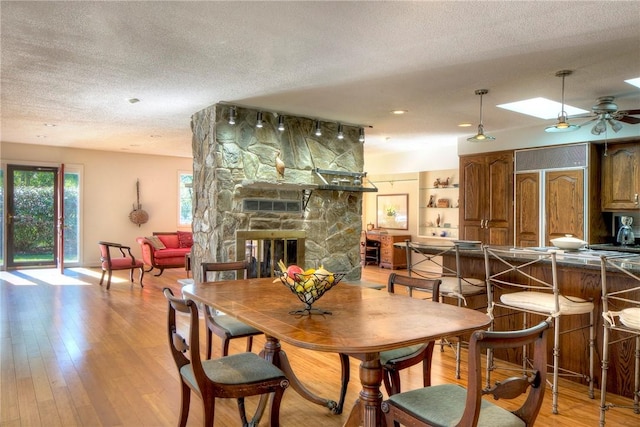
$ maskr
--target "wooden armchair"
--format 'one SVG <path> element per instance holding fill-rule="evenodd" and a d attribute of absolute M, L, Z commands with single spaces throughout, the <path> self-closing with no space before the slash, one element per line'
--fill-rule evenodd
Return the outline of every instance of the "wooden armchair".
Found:
<path fill-rule="evenodd" d="M 222 340 L 221 353 L 223 357 L 228 355 L 230 340 L 236 338 L 247 338 L 246 352 L 250 352 L 252 347 L 253 336 L 262 334 L 262 332 L 230 316 L 218 314 L 214 308 L 205 305 L 205 317 L 207 329 L 206 336 L 206 355 L 207 359 L 211 358 L 212 352 L 212 338 L 214 334 Z M 235 262 L 204 262 L 201 264 L 202 272 L 202 279 L 204 282 L 211 280 L 207 273 L 213 272 L 221 273 L 226 272 L 231 273 L 240 274 L 246 279 L 247 277 L 249 265 L 246 261 L 237 261 Z"/>
<path fill-rule="evenodd" d="M 168 301 L 168 342 L 179 373 L 182 388 L 179 426 L 184 427 L 187 422 L 192 391 L 201 398 L 204 412 L 204 426 L 214 427 L 215 403 L 216 398 L 236 398 L 241 420 L 243 426 L 258 425 L 262 413 L 263 406 L 259 404 L 255 414 L 248 423 L 244 403 L 245 397 L 262 395 L 263 399 L 272 393 L 270 416 L 270 426 L 277 427 L 279 423 L 279 408 L 285 390 L 289 383 L 284 373 L 273 364 L 254 353 L 247 352 L 210 360 L 202 360 L 200 354 L 198 307 L 194 301 L 175 298 L 170 288 L 164 288 L 163 292 Z M 190 318 L 188 340 L 177 332 L 176 311 L 188 314 Z"/>
<path fill-rule="evenodd" d="M 479 425 L 496 427 L 505 426 L 533 426 L 542 405 L 546 383 L 547 360 L 546 335 L 550 325 L 550 321 L 544 321 L 534 327 L 524 330 L 505 332 L 477 331 L 472 334 L 470 342 L 468 385 L 467 390 L 456 384 L 447 384 L 432 386 L 393 395 L 381 404 L 388 427 L 403 425 L 416 427 L 438 425 L 472 427 Z M 518 348 L 533 343 L 534 353 L 532 369 L 521 376 L 512 377 L 482 390 L 482 375 L 481 356 L 486 349 Z M 508 411 L 486 399 L 481 399 L 485 395 L 492 395 L 494 399 L 513 399 L 527 392 L 529 392 L 521 407 L 513 411 Z"/>
<path fill-rule="evenodd" d="M 135 258 L 131 252 L 131 248 L 120 244 L 103 241 L 99 241 L 100 257 L 102 272 L 100 283 L 102 286 L 105 274 L 108 273 L 107 285 L 106 290 L 110 289 L 112 273 L 115 270 L 130 270 L 130 279 L 133 283 L 133 272 L 136 268 L 140 269 L 140 277 L 139 279 L 141 287 L 143 287 L 144 265 L 142 261 Z M 113 257 L 111 255 L 111 249 L 113 248 L 119 250 L 119 256 Z"/>

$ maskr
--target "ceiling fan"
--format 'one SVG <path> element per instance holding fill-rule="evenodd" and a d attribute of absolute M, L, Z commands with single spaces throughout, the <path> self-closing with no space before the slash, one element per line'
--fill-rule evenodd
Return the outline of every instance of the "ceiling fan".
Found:
<path fill-rule="evenodd" d="M 622 122 L 629 124 L 640 124 L 640 118 L 632 117 L 635 115 L 640 115 L 640 109 L 632 110 L 618 110 L 618 106 L 614 102 L 614 96 L 604 96 L 598 98 L 596 104 L 592 106 L 592 113 L 584 115 L 573 116 L 570 118 L 591 118 L 580 126 L 583 126 L 591 122 L 596 122 L 590 132 L 595 135 L 599 135 L 607 130 L 607 123 L 614 132 L 620 131 L 623 126 Z"/>

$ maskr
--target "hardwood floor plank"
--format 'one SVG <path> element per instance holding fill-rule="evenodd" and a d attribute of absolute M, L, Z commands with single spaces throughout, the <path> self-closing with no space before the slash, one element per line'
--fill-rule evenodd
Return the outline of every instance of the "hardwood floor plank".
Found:
<path fill-rule="evenodd" d="M 167 304 L 161 292 L 166 285 L 179 295 L 180 287 L 176 280 L 185 277 L 184 270 L 178 269 L 165 271 L 162 276 L 145 275 L 145 286 L 142 290 L 138 284 L 131 285 L 126 272 L 117 272 L 110 291 L 98 285 L 97 270 L 73 269 L 67 271 L 68 284 L 50 284 L 46 278 L 52 272 L 32 278 L 33 285 L 17 286 L 6 280 L 0 280 L 0 331 L 1 337 L 0 392 L 0 427 L 21 426 L 176 426 L 180 406 L 180 391 L 178 375 L 167 344 L 166 323 Z M 359 393 L 359 361 L 352 359 L 350 381 L 343 415 L 333 415 L 328 410 L 303 399 L 292 389 L 286 390 L 281 409 L 281 426 L 286 427 L 314 426 L 341 427 Z M 337 400 L 340 389 L 340 366 L 338 356 L 296 348 L 283 343 L 295 372 L 309 389 L 324 397 Z M 549 389 L 537 425 L 567 427 L 597 426 L 599 414 L 599 393 L 594 401 L 586 397 L 586 387 L 561 379 L 560 415 L 551 415 Z M 434 351 L 433 384 L 449 382 L 466 383 L 465 377 L 458 381 L 453 378 L 455 363 L 453 350 L 447 348 Z M 216 406 L 216 427 L 226 427 L 240 425 L 235 400 L 220 400 Z M 636 426 L 640 424 L 640 416 L 628 410 L 614 409 L 607 413 L 607 426 Z M 417 366 L 401 372 L 403 389 L 421 387 L 421 367 Z M 364 271 L 363 280 L 385 284 L 390 271 L 369 265 Z M 200 400 L 193 395 L 188 426 L 201 426 L 203 415 Z M 244 340 L 232 340 L 231 353 L 244 351 Z M 254 351 L 258 352 L 264 344 L 264 336 L 254 339 Z M 187 330 L 187 316 L 178 318 L 179 326 Z M 220 356 L 219 342 L 214 340 L 214 356 Z M 248 399 L 247 409 L 255 408 L 257 399 Z M 628 399 L 612 396 L 611 401 L 629 403 Z M 55 283 L 66 283 L 64 278 L 56 278 Z M 467 352 L 463 351 L 463 372 Z M 21 278 L 32 276 L 20 273 Z"/>

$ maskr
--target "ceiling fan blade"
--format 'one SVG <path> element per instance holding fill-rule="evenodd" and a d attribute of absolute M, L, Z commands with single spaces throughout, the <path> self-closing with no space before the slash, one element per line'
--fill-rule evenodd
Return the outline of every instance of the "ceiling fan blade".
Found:
<path fill-rule="evenodd" d="M 630 116 L 624 116 L 616 120 L 630 124 L 639 124 L 640 122 L 640 118 L 638 118 Z"/>
<path fill-rule="evenodd" d="M 596 116 L 580 124 L 581 127 L 586 125 L 590 123 L 600 119 L 600 117 L 598 116 Z M 578 116 L 574 118 L 582 118 Z"/>
<path fill-rule="evenodd" d="M 640 109 L 636 109 L 634 110 L 620 110 L 617 112 L 627 115 L 636 115 L 640 114 Z"/>
<path fill-rule="evenodd" d="M 595 117 L 593 113 L 586 113 L 584 114 L 572 115 L 568 116 L 568 119 L 575 119 L 588 118 L 592 118 L 594 119 L 598 117 L 596 114 Z"/>

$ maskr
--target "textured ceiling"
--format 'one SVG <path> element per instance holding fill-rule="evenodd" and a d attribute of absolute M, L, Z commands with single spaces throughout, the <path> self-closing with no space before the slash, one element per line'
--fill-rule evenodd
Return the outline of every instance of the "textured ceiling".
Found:
<path fill-rule="evenodd" d="M 454 1 L 396 2 L 238 2 L 50 2 L 2 1 L 0 5 L 1 25 L 1 141 L 181 156 L 191 156 L 190 116 L 195 112 L 221 101 L 330 120 L 368 125 L 365 152 L 378 153 L 382 150 L 413 150 L 475 134 L 475 128 L 457 128 L 460 122 L 478 123 L 479 99 L 473 92 L 481 87 L 491 90 L 484 98 L 484 122 L 487 133 L 553 123 L 496 108 L 497 104 L 541 96 L 561 101 L 561 82 L 554 73 L 564 68 L 575 71 L 566 81 L 566 102 L 589 111 L 598 96 L 614 95 L 620 109 L 640 109 L 640 91 L 623 80 L 640 76 L 640 1 L 594 2 L 574 1 L 520 2 Z M 390 114 L 392 109 L 409 110 L 403 117 Z M 131 105 L 126 99 L 136 97 L 142 101 Z"/>

